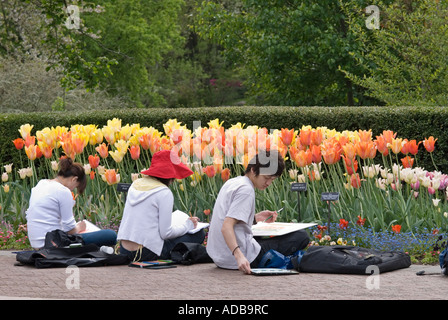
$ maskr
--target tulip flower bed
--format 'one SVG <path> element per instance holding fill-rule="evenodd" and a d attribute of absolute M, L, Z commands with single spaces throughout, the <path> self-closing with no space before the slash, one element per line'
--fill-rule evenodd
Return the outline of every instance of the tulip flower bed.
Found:
<path fill-rule="evenodd" d="M 191 177 L 174 182 L 171 187 L 175 195 L 175 209 L 193 213 L 205 220 L 209 219 L 219 189 L 226 180 L 241 174 L 254 154 L 260 150 L 277 149 L 286 159 L 287 168 L 282 176 L 275 180 L 269 188 L 261 192 L 257 190 L 256 209 L 284 209 L 279 215 L 279 221 L 297 221 L 300 210 L 300 221 L 325 225 L 330 221 L 347 227 L 363 225 L 374 233 L 383 232 L 416 234 L 425 230 L 436 233 L 446 233 L 448 212 L 447 197 L 448 176 L 438 171 L 436 163 L 430 171 L 418 166 L 419 153 L 429 152 L 431 160 L 437 138 L 422 136 L 421 141 L 409 140 L 389 130 L 374 134 L 371 130 L 346 131 L 340 132 L 330 128 L 304 126 L 299 129 L 268 129 L 236 123 L 225 129 L 222 122 L 217 119 L 211 121 L 204 127 L 197 125 L 192 130 L 175 119 L 167 121 L 162 132 L 152 127 L 142 127 L 138 124 L 122 124 L 121 120 L 114 118 L 101 128 L 95 125 L 74 125 L 70 127 L 47 127 L 33 132 L 33 125 L 25 124 L 19 128 L 19 136 L 12 142 L 21 155 L 22 163 L 5 165 L 1 168 L 2 178 L 0 219 L 16 227 L 26 223 L 25 214 L 31 189 L 39 179 L 54 177 L 60 156 L 67 156 L 83 164 L 90 180 L 84 195 L 73 194 L 76 198 L 75 215 L 105 226 L 118 226 L 123 209 L 125 193 L 117 192 L 116 184 L 122 182 L 129 183 L 140 176 L 139 172 L 150 165 L 152 154 L 159 150 L 168 149 L 178 153 L 183 161 L 195 171 Z M 323 192 L 339 192 L 339 199 L 330 203 L 320 200 Z M 292 182 L 306 183 L 306 191 L 299 193 L 290 191 Z"/>

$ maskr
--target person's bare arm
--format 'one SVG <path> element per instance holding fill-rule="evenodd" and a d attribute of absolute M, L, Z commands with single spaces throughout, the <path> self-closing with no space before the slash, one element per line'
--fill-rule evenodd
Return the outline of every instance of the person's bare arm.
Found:
<path fill-rule="evenodd" d="M 223 223 L 221 231 L 225 240 L 227 245 L 232 252 L 237 262 L 238 269 L 248 274 L 252 273 L 251 272 L 250 263 L 244 255 L 238 246 L 234 230 L 234 226 L 239 222 L 235 218 L 226 217 Z"/>

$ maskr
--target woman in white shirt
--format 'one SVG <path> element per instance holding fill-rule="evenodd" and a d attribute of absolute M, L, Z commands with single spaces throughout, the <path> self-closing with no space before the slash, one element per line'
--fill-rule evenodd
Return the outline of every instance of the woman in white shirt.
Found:
<path fill-rule="evenodd" d="M 36 249 L 43 248 L 45 243 L 45 237 L 47 233 L 58 229 L 71 234 L 79 234 L 83 239 L 85 244 L 94 243 L 100 246 L 105 245 L 113 246 L 116 242 L 116 233 L 112 230 L 102 230 L 94 232 L 81 234 L 87 228 L 84 221 L 76 223 L 73 212 L 73 207 L 75 203 L 72 192 L 76 189 L 79 194 L 83 193 L 86 187 L 87 181 L 83 166 L 69 158 L 64 158 L 59 161 L 59 171 L 57 177 L 53 179 L 43 179 L 38 182 L 36 186 L 32 188 L 29 204 L 26 214 L 28 234 L 31 246 Z"/>
<path fill-rule="evenodd" d="M 133 261 L 147 261 L 159 259 L 169 259 L 171 249 L 180 242 L 203 243 L 205 236 L 204 230 L 190 235 L 188 231 L 196 228 L 198 217 L 189 217 L 183 225 L 171 225 L 174 200 L 173 194 L 168 187 L 173 180 L 186 178 L 194 173 L 186 165 L 182 163 L 176 153 L 168 150 L 163 150 L 154 154 L 149 169 L 142 171 L 143 177 L 134 181 L 128 191 L 122 219 L 117 237 L 120 242 L 120 254 L 124 254 Z"/>

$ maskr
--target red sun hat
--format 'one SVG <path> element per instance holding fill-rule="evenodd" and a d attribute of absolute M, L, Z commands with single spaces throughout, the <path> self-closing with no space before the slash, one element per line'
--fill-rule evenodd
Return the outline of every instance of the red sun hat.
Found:
<path fill-rule="evenodd" d="M 193 174 L 193 171 L 189 169 L 186 165 L 182 163 L 179 157 L 176 152 L 168 150 L 162 150 L 154 154 L 151 163 L 150 168 L 145 170 L 141 171 L 141 173 L 147 175 L 165 179 L 169 179 L 173 178 L 178 179 L 183 179 Z"/>

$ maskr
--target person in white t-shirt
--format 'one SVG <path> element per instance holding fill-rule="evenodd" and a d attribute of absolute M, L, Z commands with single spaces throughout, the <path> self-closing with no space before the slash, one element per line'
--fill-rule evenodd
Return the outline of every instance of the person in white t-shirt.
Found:
<path fill-rule="evenodd" d="M 274 222 L 277 217 L 277 212 L 266 210 L 255 214 L 255 189 L 264 190 L 283 172 L 285 166 L 283 158 L 277 151 L 261 151 L 251 160 L 246 168 L 244 175 L 230 179 L 224 184 L 220 190 L 214 206 L 207 242 L 207 252 L 217 266 L 226 269 L 238 269 L 250 275 L 251 268 L 256 268 L 266 252 L 273 249 L 285 255 L 290 255 L 306 247 L 309 241 L 309 236 L 305 231 L 301 230 L 279 237 L 267 239 L 254 238 L 251 228 L 253 223 L 261 221 Z"/>
<path fill-rule="evenodd" d="M 73 208 L 75 201 L 72 192 L 76 189 L 79 195 L 83 193 L 87 185 L 87 181 L 84 169 L 82 165 L 74 162 L 71 158 L 64 158 L 59 161 L 59 172 L 55 179 L 42 179 L 32 188 L 29 202 L 29 206 L 26 213 L 28 236 L 31 246 L 35 249 L 43 248 L 45 244 L 45 238 L 47 233 L 55 230 L 61 230 L 70 234 L 79 234 L 83 239 L 85 244 L 94 243 L 100 246 L 104 245 L 109 246 L 113 246 L 116 241 L 116 231 L 105 229 L 98 231 L 82 234 L 86 227 L 85 221 L 76 222 L 73 212 Z"/>
<path fill-rule="evenodd" d="M 181 225 L 172 225 L 172 216 L 174 201 L 173 193 L 168 187 L 174 179 L 183 179 L 194 173 L 186 165 L 182 163 L 176 153 L 168 150 L 164 150 L 154 153 L 151 163 L 150 168 L 141 172 L 144 176 L 134 181 L 128 191 L 124 210 L 117 237 L 120 243 L 120 254 L 125 255 L 132 261 L 147 261 L 159 259 L 169 259 L 171 250 L 178 242 L 203 243 L 206 233 L 202 230 L 193 234 L 187 233 L 198 225 L 198 217 L 190 217 Z"/>

